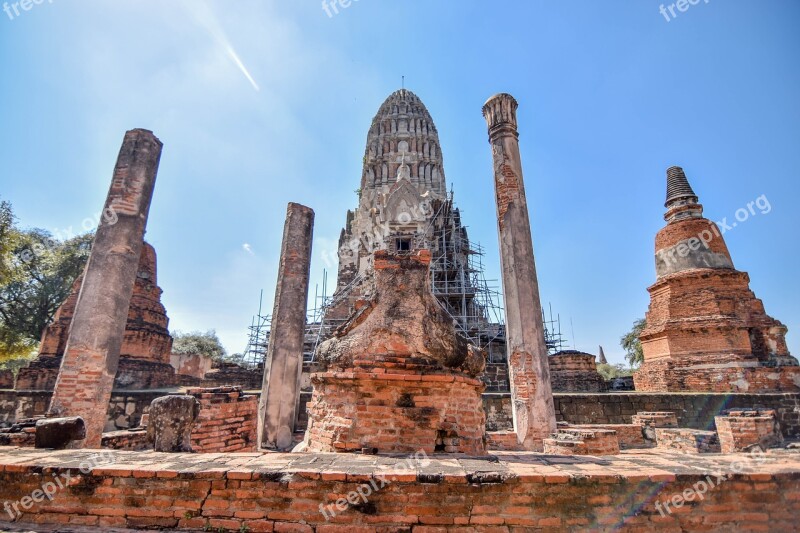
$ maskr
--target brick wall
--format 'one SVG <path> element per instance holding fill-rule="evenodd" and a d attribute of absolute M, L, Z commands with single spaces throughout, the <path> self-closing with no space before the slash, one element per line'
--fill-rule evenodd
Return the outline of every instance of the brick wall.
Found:
<path fill-rule="evenodd" d="M 486 367 L 480 378 L 486 385 L 486 392 L 509 392 L 510 388 L 508 370 L 508 365 L 505 362 L 501 363 L 487 363 Z"/>
<path fill-rule="evenodd" d="M 0 389 L 12 389 L 14 386 L 14 375 L 13 371 L 9 370 L 0 370 Z"/>
<path fill-rule="evenodd" d="M 587 469 L 585 464 L 551 464 L 533 455 L 490 462 L 455 457 L 407 470 L 397 469 L 400 459 L 372 458 L 368 463 L 355 456 L 338 456 L 335 464 L 325 460 L 312 463 L 307 455 L 283 454 L 217 456 L 201 463 L 191 454 L 148 454 L 139 458 L 118 450 L 103 453 L 103 460 L 113 460 L 113 465 L 77 470 L 91 455 L 91 451 L 66 450 L 62 452 L 4 450 L 0 460 L 0 501 L 17 502 L 38 490 L 55 475 L 71 474 L 71 481 L 50 500 L 46 498 L 25 508 L 20 522 L 104 528 L 174 529 L 268 532 L 363 533 L 378 531 L 413 531 L 417 533 L 434 533 L 463 530 L 488 531 L 796 531 L 800 507 L 800 464 L 788 454 L 782 458 L 771 457 L 754 472 L 738 474 L 716 484 L 700 498 L 687 499 L 675 512 L 661 514 L 657 508 L 703 480 L 714 479 L 713 472 L 731 472 L 733 462 L 741 460 L 741 455 L 697 459 L 692 469 L 664 460 L 656 466 L 636 462 L 636 457 L 621 459 L 608 457 Z M 324 505 L 335 505 L 338 499 L 343 506 L 326 520 L 319 508 Z M 356 491 L 377 486 L 362 500 Z M 343 500 L 353 493 L 352 503 Z"/>
<path fill-rule="evenodd" d="M 655 394 L 639 393 L 613 393 L 611 394 L 554 394 L 557 418 L 575 424 L 617 424 L 630 423 L 631 416 L 640 411 L 674 411 L 678 419 L 679 426 L 703 430 L 711 430 L 715 428 L 714 417 L 728 409 L 761 407 L 775 410 L 784 437 L 800 437 L 800 394 L 792 393 L 757 394 L 722 394 L 676 393 Z"/>
<path fill-rule="evenodd" d="M 192 450 L 197 453 L 216 453 L 251 452 L 255 451 L 257 442 L 257 428 L 258 396 L 244 394 L 239 387 L 222 387 L 214 389 L 191 389 L 187 392 L 197 398 L 200 402 L 201 406 L 197 421 L 191 435 Z"/>
<path fill-rule="evenodd" d="M 128 430 L 109 432 L 103 434 L 101 444 L 103 448 L 132 451 L 152 451 L 153 447 L 147 439 L 147 433 L 145 428 L 134 430 Z"/>
<path fill-rule="evenodd" d="M 510 393 L 484 393 L 482 396 L 484 411 L 486 415 L 486 425 L 487 431 L 500 431 L 511 430 L 513 427 L 513 418 L 511 399 Z"/>

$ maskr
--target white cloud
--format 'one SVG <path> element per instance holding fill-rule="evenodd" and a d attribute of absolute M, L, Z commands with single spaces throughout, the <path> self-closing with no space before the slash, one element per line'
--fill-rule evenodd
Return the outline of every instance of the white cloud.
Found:
<path fill-rule="evenodd" d="M 252 255 L 255 255 L 252 249 L 252 247 L 249 243 L 245 243 L 242 245 L 242 249 L 248 253 Z"/>

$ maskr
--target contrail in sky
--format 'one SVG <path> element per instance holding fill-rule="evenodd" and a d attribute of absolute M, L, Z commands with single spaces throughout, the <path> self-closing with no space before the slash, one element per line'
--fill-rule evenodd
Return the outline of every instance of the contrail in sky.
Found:
<path fill-rule="evenodd" d="M 214 39 L 226 52 L 230 58 L 239 69 L 256 91 L 261 91 L 259 86 L 242 61 L 230 42 L 212 10 L 204 0 L 195 0 L 191 2 L 184 0 L 183 5 L 193 16 L 198 24 L 208 31 Z"/>

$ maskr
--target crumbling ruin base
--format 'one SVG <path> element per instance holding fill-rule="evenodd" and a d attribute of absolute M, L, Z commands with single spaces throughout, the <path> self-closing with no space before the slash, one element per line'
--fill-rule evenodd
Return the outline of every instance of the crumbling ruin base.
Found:
<path fill-rule="evenodd" d="M 755 447 L 765 450 L 772 446 L 780 444 L 783 440 L 779 424 L 776 419 L 775 410 L 761 409 L 747 410 L 740 409 L 727 412 L 715 419 L 721 447 L 722 453 L 731 453 L 747 451 Z"/>
<path fill-rule="evenodd" d="M 315 388 L 309 408 L 310 417 L 317 421 L 308 431 L 309 451 L 334 452 L 347 452 L 373 448 L 380 452 L 414 453 L 421 450 L 428 454 L 436 452 L 461 453 L 480 456 L 485 453 L 483 438 L 485 421 L 480 393 L 484 385 L 480 380 L 444 374 L 425 375 L 330 372 L 313 375 Z"/>

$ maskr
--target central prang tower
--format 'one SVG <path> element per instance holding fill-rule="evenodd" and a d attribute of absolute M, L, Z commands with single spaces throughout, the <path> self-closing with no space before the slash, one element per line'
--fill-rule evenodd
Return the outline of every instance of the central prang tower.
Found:
<path fill-rule="evenodd" d="M 391 94 L 380 107 L 369 128 L 356 210 L 347 212 L 346 222 L 339 241 L 339 266 L 337 284 L 332 303 L 325 313 L 325 323 L 335 326 L 346 319 L 358 301 L 369 298 L 375 293 L 373 253 L 380 250 L 393 254 L 402 254 L 424 249 L 431 253 L 431 290 L 453 318 L 458 332 L 477 346 L 489 349 L 490 355 L 502 359 L 504 332 L 498 307 L 493 307 L 494 298 L 483 279 L 480 248 L 470 243 L 458 209 L 454 206 L 452 194 L 447 191 L 442 153 L 438 133 L 430 114 L 418 96 L 405 88 Z"/>

